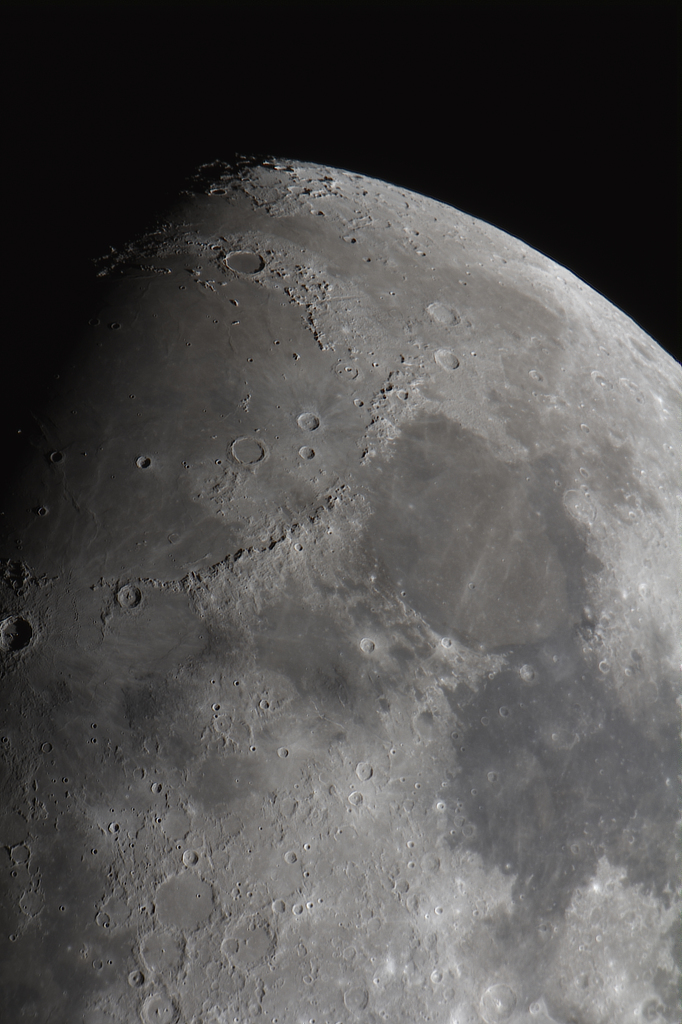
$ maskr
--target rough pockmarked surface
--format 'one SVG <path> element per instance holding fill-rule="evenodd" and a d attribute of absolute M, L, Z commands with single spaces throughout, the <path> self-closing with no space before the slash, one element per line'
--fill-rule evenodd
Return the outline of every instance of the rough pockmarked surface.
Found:
<path fill-rule="evenodd" d="M 434 1024 L 602 1024 L 677 1021 L 680 624 L 678 525 L 681 368 L 632 322 L 574 276 L 511 237 L 425 197 L 333 168 L 272 163 L 235 169 L 213 166 L 157 232 L 100 264 L 100 303 L 83 310 L 83 342 L 37 422 L 32 459 L 8 493 L 2 518 L 0 614 L 2 708 L 2 1000 L 6 1020 L 60 1024 L 430 1022 Z"/>

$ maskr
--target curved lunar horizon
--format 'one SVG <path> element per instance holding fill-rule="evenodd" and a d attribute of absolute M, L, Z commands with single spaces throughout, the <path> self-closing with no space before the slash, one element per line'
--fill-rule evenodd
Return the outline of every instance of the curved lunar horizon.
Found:
<path fill-rule="evenodd" d="M 7 1019 L 92 1024 L 338 1024 L 428 1021 L 439 1024 L 595 1024 L 678 1021 L 680 616 L 678 527 L 681 367 L 630 319 L 578 278 L 519 240 L 433 199 L 336 167 L 270 160 L 205 166 L 156 230 L 102 259 L 73 360 L 36 418 L 31 457 L 7 491 L 0 520 L 0 669 L 2 680 L 3 1011 Z"/>

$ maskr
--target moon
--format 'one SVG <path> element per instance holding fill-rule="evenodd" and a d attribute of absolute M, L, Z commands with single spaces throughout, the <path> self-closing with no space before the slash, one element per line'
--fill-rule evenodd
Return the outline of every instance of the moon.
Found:
<path fill-rule="evenodd" d="M 436 1024 L 594 1024 L 678 1020 L 680 604 L 679 499 L 681 367 L 630 319 L 570 272 L 497 228 L 419 194 L 339 168 L 274 160 L 206 165 L 154 231 L 99 260 L 71 364 L 36 419 L 31 456 L 5 492 L 0 539 L 0 667 L 2 694 L 3 1002 L 7 1019 L 92 1024 L 252 1024 L 339 1024 L 430 1021 Z"/>

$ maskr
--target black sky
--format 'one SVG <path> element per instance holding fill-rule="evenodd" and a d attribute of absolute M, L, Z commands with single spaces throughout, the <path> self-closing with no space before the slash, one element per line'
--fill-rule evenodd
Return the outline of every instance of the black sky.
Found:
<path fill-rule="evenodd" d="M 13 405 L 29 407 L 64 359 L 81 316 L 93 257 L 128 239 L 149 224 L 198 163 L 242 152 L 321 162 L 382 178 L 437 198 L 516 235 L 564 265 L 610 299 L 679 359 L 679 102 L 679 20 L 677 3 L 334 3 L 100 3 L 23 3 L 6 17 L 6 55 L 11 85 L 6 96 L 9 184 L 5 192 L 12 287 L 10 299 L 18 327 L 4 345 L 6 429 L 13 430 Z"/>

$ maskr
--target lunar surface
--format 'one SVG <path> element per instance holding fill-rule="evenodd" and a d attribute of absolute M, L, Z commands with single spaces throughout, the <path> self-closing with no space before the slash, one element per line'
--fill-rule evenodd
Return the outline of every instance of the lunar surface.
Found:
<path fill-rule="evenodd" d="M 631 320 L 571 273 L 501 231 L 424 196 L 336 168 L 272 162 L 206 166 L 156 229 L 98 262 L 72 355 L 36 421 L 23 471 L 5 488 L 0 543 L 2 1019 L 58 1024 L 616 1024 L 679 1022 L 680 618 L 679 484 L 681 368 Z"/>

